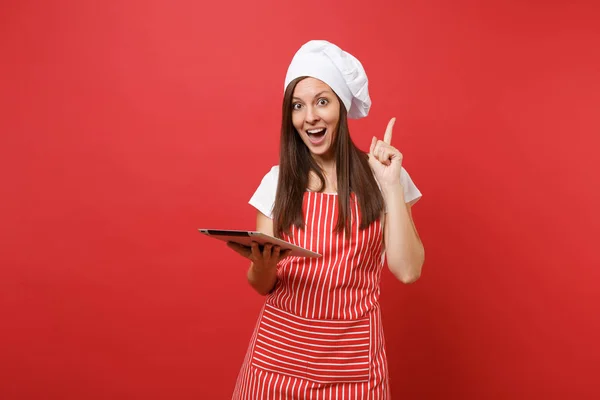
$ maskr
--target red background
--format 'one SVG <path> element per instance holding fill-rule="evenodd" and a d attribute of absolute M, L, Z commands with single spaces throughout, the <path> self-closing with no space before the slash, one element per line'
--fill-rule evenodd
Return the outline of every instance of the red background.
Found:
<path fill-rule="evenodd" d="M 247 263 L 222 245 L 196 233 L 198 227 L 254 228 L 255 214 L 247 202 L 267 170 L 276 163 L 284 73 L 296 49 L 309 39 L 329 39 L 360 58 L 369 75 L 373 107 L 369 118 L 351 122 L 351 133 L 361 148 L 367 149 L 372 134 L 381 136 L 390 117 L 397 116 L 393 142 L 405 155 L 404 165 L 425 196 L 414 208 L 414 217 L 427 251 L 422 278 L 415 285 L 402 285 L 387 270 L 382 277 L 382 302 L 394 399 L 599 398 L 600 332 L 599 182 L 600 84 L 600 5 L 592 1 L 429 1 L 331 2 L 65 1 L 4 0 L 0 12 L 0 399 L 229 399 L 263 300 L 245 282 Z"/>

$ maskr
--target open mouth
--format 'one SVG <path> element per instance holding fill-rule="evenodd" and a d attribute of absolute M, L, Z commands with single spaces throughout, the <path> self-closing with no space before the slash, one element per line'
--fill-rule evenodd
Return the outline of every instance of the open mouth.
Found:
<path fill-rule="evenodd" d="M 313 144 L 317 144 L 321 142 L 325 138 L 327 130 L 326 128 L 322 128 L 320 129 L 314 129 L 308 130 L 306 131 L 309 139 Z"/>

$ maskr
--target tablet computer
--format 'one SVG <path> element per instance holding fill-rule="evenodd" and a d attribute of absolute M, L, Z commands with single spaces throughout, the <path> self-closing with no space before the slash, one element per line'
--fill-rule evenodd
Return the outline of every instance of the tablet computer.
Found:
<path fill-rule="evenodd" d="M 250 247 L 252 242 L 257 242 L 262 248 L 265 244 L 269 243 L 280 246 L 281 250 L 291 250 L 289 256 L 319 258 L 323 255 L 316 253 L 283 240 L 257 231 L 231 230 L 203 229 L 198 229 L 199 232 L 207 236 L 226 242 L 233 242 Z"/>

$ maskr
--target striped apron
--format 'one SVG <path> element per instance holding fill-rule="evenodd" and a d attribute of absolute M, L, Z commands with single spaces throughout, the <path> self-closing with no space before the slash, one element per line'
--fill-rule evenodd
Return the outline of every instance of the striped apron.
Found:
<path fill-rule="evenodd" d="M 333 232 L 337 219 L 337 195 L 306 191 L 303 201 L 305 230 L 292 228 L 291 235 L 283 238 L 293 243 L 324 255 L 320 259 L 289 257 L 278 264 L 278 279 L 275 289 L 267 297 L 262 309 L 234 390 L 233 399 L 389 399 L 389 385 L 385 347 L 379 304 L 379 283 L 383 262 L 383 235 L 381 221 L 376 221 L 363 231 L 359 230 L 360 214 L 355 196 L 351 196 L 351 234 L 347 241 L 344 232 L 338 234 Z"/>

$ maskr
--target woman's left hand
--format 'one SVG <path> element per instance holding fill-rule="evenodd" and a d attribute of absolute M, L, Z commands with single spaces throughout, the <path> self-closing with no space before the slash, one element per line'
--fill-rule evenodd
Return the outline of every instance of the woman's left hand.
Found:
<path fill-rule="evenodd" d="M 392 118 L 388 124 L 384 136 L 383 141 L 373 137 L 368 157 L 370 165 L 378 182 L 382 187 L 400 184 L 400 180 L 403 156 L 402 153 L 391 145 L 392 131 L 396 118 Z"/>

